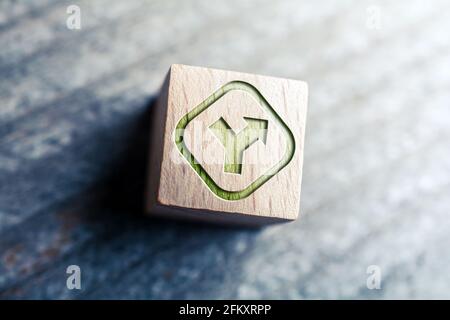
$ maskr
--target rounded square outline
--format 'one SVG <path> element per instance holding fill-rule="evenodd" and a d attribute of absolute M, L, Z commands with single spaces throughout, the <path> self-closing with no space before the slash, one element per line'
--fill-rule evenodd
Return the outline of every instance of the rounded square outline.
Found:
<path fill-rule="evenodd" d="M 197 106 L 182 117 L 177 124 L 174 133 L 174 141 L 179 151 L 213 194 L 224 200 L 229 200 L 234 201 L 244 199 L 254 192 L 286 166 L 292 159 L 295 153 L 295 139 L 291 131 L 281 118 L 257 89 L 252 85 L 243 81 L 236 80 L 227 83 L 217 90 Z M 270 118 L 281 127 L 283 133 L 287 141 L 286 146 L 286 150 L 281 160 L 245 188 L 238 191 L 229 191 L 222 188 L 216 183 L 191 153 L 184 142 L 184 130 L 191 121 L 227 93 L 233 90 L 241 90 L 246 92 L 253 96 L 262 108 L 268 113 Z"/>

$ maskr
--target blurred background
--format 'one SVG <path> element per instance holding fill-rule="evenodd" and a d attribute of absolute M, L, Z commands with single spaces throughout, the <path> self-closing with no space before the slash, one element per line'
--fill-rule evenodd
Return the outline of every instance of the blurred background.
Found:
<path fill-rule="evenodd" d="M 248 299 L 321 299 L 450 298 L 450 80 L 449 1 L 438 1 L 228 1 L 111 1 L 1 0 L 0 13 L 0 298 L 91 299 L 185 299 L 243 298 Z M 300 221 L 259 230 L 225 228 L 149 219 L 143 216 L 143 195 L 145 184 L 150 109 L 167 70 L 173 62 L 305 80 L 310 87 Z M 77 264 L 82 271 L 81 290 L 66 289 L 66 267 Z M 67 28 L 69 4 L 80 7 L 81 29 Z M 367 285 L 373 269 L 379 271 L 380 290 Z"/>

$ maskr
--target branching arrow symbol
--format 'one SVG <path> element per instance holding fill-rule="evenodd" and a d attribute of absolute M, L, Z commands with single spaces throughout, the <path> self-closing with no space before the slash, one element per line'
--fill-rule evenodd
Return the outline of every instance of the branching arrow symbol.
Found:
<path fill-rule="evenodd" d="M 233 130 L 225 120 L 221 117 L 209 127 L 222 144 L 225 150 L 225 156 L 224 171 L 227 173 L 242 174 L 242 164 L 244 151 L 259 140 L 266 144 L 267 137 L 268 121 L 263 119 L 259 119 L 247 117 L 243 118 L 247 122 L 247 126 L 237 134 Z"/>

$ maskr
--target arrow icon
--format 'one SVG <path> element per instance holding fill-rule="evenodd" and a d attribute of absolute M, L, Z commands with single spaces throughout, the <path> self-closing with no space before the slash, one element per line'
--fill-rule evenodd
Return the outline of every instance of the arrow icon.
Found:
<path fill-rule="evenodd" d="M 225 156 L 224 171 L 227 173 L 242 174 L 242 164 L 244 151 L 259 140 L 266 144 L 267 138 L 268 121 L 263 119 L 244 117 L 247 125 L 243 130 L 236 134 L 226 121 L 221 117 L 209 127 L 222 144 L 225 150 Z"/>

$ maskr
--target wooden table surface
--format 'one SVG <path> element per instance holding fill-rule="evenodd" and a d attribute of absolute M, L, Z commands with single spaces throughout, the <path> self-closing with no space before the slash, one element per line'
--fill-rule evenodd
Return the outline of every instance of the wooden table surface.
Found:
<path fill-rule="evenodd" d="M 168 298 L 262 298 L 281 299 L 314 298 L 450 298 L 450 54 L 448 1 L 276 1 L 111 1 L 103 0 L 55 1 L 4 1 L 0 3 L 0 298 L 102 299 L 115 298 L 163 299 Z M 149 125 L 149 110 L 166 71 L 173 62 L 306 80 L 310 89 L 300 221 L 259 230 L 233 229 L 149 219 L 142 215 Z M 81 266 L 81 290 L 66 289 L 66 267 L 73 264 Z M 66 7 L 76 3 L 81 9 L 81 31 L 66 28 Z M 369 290 L 366 285 L 369 265 L 378 265 L 381 271 L 381 290 Z"/>

